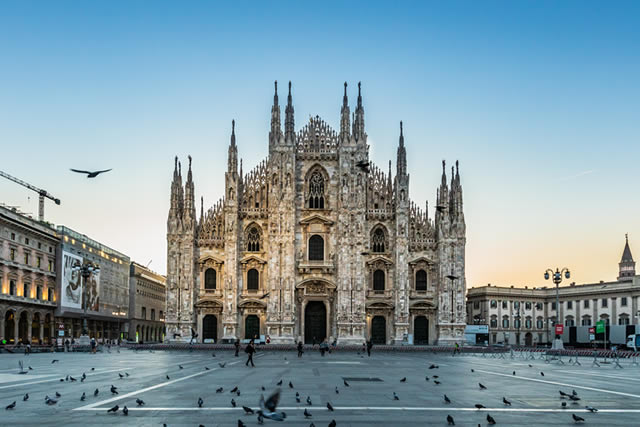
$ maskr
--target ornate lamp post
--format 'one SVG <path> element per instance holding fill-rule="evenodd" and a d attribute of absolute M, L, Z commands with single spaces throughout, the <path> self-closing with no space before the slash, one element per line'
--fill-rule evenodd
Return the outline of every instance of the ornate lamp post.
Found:
<path fill-rule="evenodd" d="M 88 305 L 89 301 L 87 299 L 87 280 L 92 274 L 96 274 L 100 272 L 99 266 L 90 262 L 88 262 L 83 264 L 77 263 L 72 267 L 73 271 L 79 271 L 83 279 L 83 329 L 82 334 L 85 340 L 88 338 L 87 310 Z"/>
<path fill-rule="evenodd" d="M 570 279 L 570 273 L 569 269 L 565 267 L 561 270 L 556 268 L 555 272 L 551 269 L 547 269 L 544 274 L 545 281 L 546 280 L 552 279 L 556 286 L 556 321 L 554 325 L 558 323 L 559 319 L 559 285 L 563 279 L 563 273 L 566 279 Z"/>

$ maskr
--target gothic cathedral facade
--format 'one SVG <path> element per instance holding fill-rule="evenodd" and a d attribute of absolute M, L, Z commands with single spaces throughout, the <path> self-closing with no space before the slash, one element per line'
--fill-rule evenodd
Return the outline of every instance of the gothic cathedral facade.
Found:
<path fill-rule="evenodd" d="M 457 162 L 448 181 L 443 160 L 442 180 L 437 192 L 435 219 L 428 217 L 428 205 L 423 209 L 410 200 L 406 150 L 401 122 L 395 176 L 377 167 L 370 161 L 360 84 L 354 115 L 349 111 L 346 82 L 338 132 L 317 116 L 312 118 L 296 133 L 290 84 L 282 131 L 276 83 L 271 119 L 268 157 L 245 175 L 238 158 L 234 123 L 228 153 L 228 166 L 225 176 L 225 196 L 205 212 L 202 203 L 197 217 L 190 156 L 185 183 L 176 157 L 172 183 L 167 233 L 167 299 L 166 324 L 168 341 L 190 340 L 193 327 L 201 343 L 269 336 L 272 343 L 319 342 L 325 339 L 343 344 L 358 344 L 370 339 L 376 344 L 452 344 L 463 340 L 466 321 L 465 298 L 465 225 L 461 184 Z"/>

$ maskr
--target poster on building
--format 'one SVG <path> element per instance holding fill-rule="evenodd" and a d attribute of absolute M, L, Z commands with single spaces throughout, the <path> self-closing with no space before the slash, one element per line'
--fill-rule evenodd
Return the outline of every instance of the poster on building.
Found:
<path fill-rule="evenodd" d="M 90 276 L 86 280 L 85 286 L 87 287 L 86 292 L 87 301 L 88 301 L 87 309 L 91 311 L 99 311 L 100 271 L 96 272 L 92 272 Z"/>
<path fill-rule="evenodd" d="M 67 252 L 63 252 L 62 257 L 61 299 L 61 307 L 82 309 L 82 279 L 79 271 L 75 271 L 73 267 L 77 264 L 82 264 L 83 258 Z"/>

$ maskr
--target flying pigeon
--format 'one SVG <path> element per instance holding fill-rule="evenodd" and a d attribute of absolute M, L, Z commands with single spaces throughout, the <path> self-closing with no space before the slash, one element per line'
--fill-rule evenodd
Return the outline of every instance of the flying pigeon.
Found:
<path fill-rule="evenodd" d="M 259 403 L 260 410 L 257 412 L 260 416 L 276 421 L 283 421 L 286 417 L 286 413 L 282 412 L 276 412 L 277 407 L 280 397 L 280 391 L 278 388 L 272 395 L 271 394 L 265 402 L 264 397 L 262 394 Z"/>
<path fill-rule="evenodd" d="M 125 405 L 123 408 L 123 413 L 125 416 L 129 416 L 128 415 L 129 410 L 128 409 Z"/>
<path fill-rule="evenodd" d="M 447 421 L 448 425 L 455 425 L 455 423 L 454 419 L 451 415 L 447 415 Z"/>
<path fill-rule="evenodd" d="M 7 405 L 5 409 L 8 410 L 14 409 L 16 406 L 16 401 L 13 401 L 11 404 Z"/>
<path fill-rule="evenodd" d="M 70 170 L 74 172 L 79 173 L 87 174 L 87 178 L 93 178 L 97 177 L 100 173 L 105 173 L 112 170 L 112 169 L 103 170 L 97 171 L 91 171 L 79 170 L 71 168 Z"/>
<path fill-rule="evenodd" d="M 370 166 L 369 162 L 367 162 L 363 160 L 356 162 L 356 166 L 364 172 L 368 174 L 370 172 L 369 170 Z"/>
<path fill-rule="evenodd" d="M 119 410 L 119 406 L 117 405 L 115 405 L 115 406 L 111 408 L 107 411 L 108 413 L 112 412 L 115 413 Z"/>
<path fill-rule="evenodd" d="M 582 422 L 586 421 L 582 417 L 575 415 L 577 414 L 572 414 L 572 417 L 575 423 Z"/>

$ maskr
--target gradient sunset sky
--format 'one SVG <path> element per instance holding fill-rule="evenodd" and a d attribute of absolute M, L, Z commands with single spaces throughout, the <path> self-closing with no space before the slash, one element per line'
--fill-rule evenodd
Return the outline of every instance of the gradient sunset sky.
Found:
<path fill-rule="evenodd" d="M 60 207 L 47 202 L 46 219 L 63 224 L 120 251 L 162 273 L 166 272 L 166 222 L 174 156 L 192 155 L 197 199 L 202 195 L 207 208 L 222 196 L 232 118 L 236 120 L 237 143 L 246 173 L 266 156 L 274 79 L 280 82 L 281 106 L 287 81 L 292 80 L 297 130 L 316 113 L 337 129 L 344 81 L 348 81 L 351 109 L 361 80 L 371 159 L 385 170 L 391 158 L 394 171 L 400 119 L 404 122 L 412 200 L 422 206 L 429 200 L 431 217 L 441 173 L 441 160 L 460 161 L 467 232 L 467 286 L 496 285 L 534 286 L 543 285 L 545 268 L 569 266 L 577 283 L 615 279 L 627 232 L 635 258 L 640 258 L 640 43 L 640 2 L 553 1 L 365 2 L 142 2 L 20 1 L 0 4 L 0 169 L 42 188 L 63 200 Z M 37 194 L 0 178 L 0 201 L 37 215 Z M 92 181 L 70 172 L 70 168 L 114 170 Z"/>

